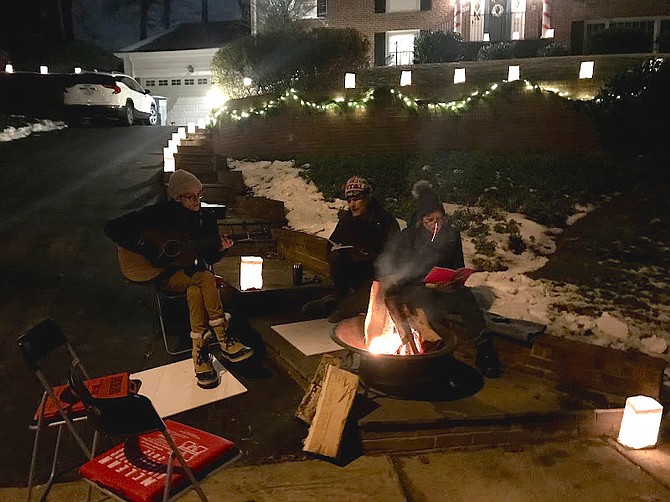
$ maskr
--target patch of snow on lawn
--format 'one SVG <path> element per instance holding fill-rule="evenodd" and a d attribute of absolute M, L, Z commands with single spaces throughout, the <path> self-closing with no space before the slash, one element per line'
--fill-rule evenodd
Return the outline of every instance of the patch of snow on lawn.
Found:
<path fill-rule="evenodd" d="M 0 142 L 6 142 L 24 138 L 33 133 L 62 129 L 68 126 L 64 122 L 48 120 L 45 119 L 25 126 L 18 127 L 10 126 L 1 131 L 0 132 Z"/>

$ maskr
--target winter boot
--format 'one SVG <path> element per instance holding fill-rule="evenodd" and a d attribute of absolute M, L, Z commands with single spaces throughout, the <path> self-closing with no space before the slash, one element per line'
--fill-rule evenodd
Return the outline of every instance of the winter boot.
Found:
<path fill-rule="evenodd" d="M 243 361 L 249 358 L 253 355 L 253 349 L 246 346 L 236 339 L 227 333 L 228 323 L 230 317 L 230 313 L 224 313 L 224 317 L 217 320 L 209 321 L 212 328 L 220 345 L 223 357 L 229 361 L 235 363 Z"/>
<path fill-rule="evenodd" d="M 192 343 L 192 355 L 196 376 L 198 386 L 205 389 L 211 389 L 217 387 L 220 382 L 219 374 L 214 369 L 212 363 L 212 357 L 209 351 L 208 347 L 211 336 L 209 333 L 203 335 L 196 333 L 191 333 Z"/>
<path fill-rule="evenodd" d="M 477 352 L 475 359 L 475 363 L 480 372 L 487 378 L 499 378 L 501 371 L 500 364 L 492 339 L 491 333 L 485 330 L 479 336 L 475 341 Z"/>

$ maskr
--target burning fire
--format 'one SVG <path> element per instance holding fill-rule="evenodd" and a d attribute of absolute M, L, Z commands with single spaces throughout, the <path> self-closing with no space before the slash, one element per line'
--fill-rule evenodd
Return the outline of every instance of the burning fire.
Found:
<path fill-rule="evenodd" d="M 394 322 L 389 318 L 390 324 L 390 328 L 388 331 L 374 337 L 370 341 L 368 347 L 368 351 L 374 354 L 408 355 L 407 348 L 403 343 Z M 419 353 L 423 353 L 423 350 L 421 346 L 421 339 L 417 331 L 412 328 L 412 334 L 416 345 L 419 349 Z M 366 333 L 366 339 L 368 338 Z"/>

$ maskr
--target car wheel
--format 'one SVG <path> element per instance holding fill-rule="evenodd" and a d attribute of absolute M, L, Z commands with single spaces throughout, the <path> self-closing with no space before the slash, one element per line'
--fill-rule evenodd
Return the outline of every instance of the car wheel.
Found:
<path fill-rule="evenodd" d="M 124 124 L 127 126 L 132 126 L 134 122 L 134 108 L 132 102 L 128 102 L 125 107 L 125 115 Z"/>
<path fill-rule="evenodd" d="M 150 111 L 150 115 L 148 119 L 147 118 L 147 123 L 150 125 L 157 125 L 158 121 L 157 111 L 155 106 L 152 105 Z"/>

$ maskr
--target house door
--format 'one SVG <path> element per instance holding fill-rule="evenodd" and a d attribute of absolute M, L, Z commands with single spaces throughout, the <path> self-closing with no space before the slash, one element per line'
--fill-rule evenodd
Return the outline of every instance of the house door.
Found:
<path fill-rule="evenodd" d="M 503 41 L 511 40 L 510 25 L 510 15 L 508 7 L 508 0 L 486 0 L 486 6 L 484 22 L 484 31 L 489 33 L 491 42 Z"/>

